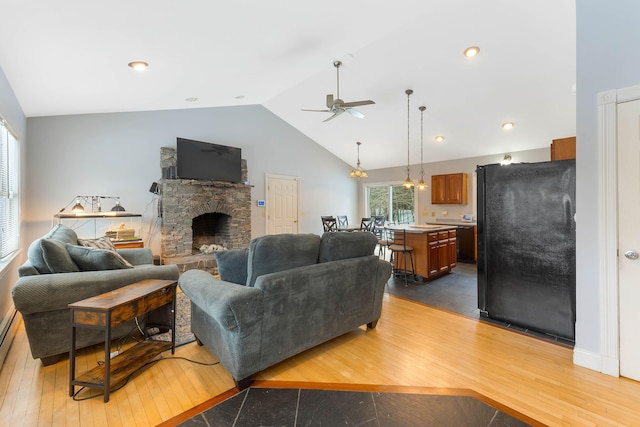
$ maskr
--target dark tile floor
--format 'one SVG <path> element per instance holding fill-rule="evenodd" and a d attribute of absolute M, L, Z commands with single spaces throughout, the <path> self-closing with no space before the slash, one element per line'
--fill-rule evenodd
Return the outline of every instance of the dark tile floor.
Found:
<path fill-rule="evenodd" d="M 508 323 L 481 317 L 477 304 L 477 275 L 476 264 L 459 262 L 451 273 L 429 282 L 410 282 L 405 286 L 404 279 L 392 277 L 387 284 L 387 293 L 409 299 L 442 309 L 460 314 L 489 323 L 508 328 L 553 342 L 572 347 L 574 346 L 574 342 L 563 338 L 549 335 Z"/>
<path fill-rule="evenodd" d="M 460 396 L 325 390 L 284 388 L 249 388 L 178 425 L 184 427 L 193 427 L 204 426 L 210 427 L 275 426 L 337 426 L 344 425 L 385 427 L 386 426 L 526 426 L 530 425 L 471 396 Z"/>

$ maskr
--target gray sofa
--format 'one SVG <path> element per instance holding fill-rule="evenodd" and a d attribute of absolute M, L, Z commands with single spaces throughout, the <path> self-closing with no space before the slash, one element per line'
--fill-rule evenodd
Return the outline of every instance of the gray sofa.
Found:
<path fill-rule="evenodd" d="M 371 232 L 325 233 L 322 237 L 311 234 L 288 234 L 259 237 L 251 241 L 250 248 L 216 253 L 221 280 L 203 271 L 191 270 L 182 274 L 178 285 L 190 299 L 192 311 L 191 328 L 199 343 L 205 345 L 218 359 L 234 379 L 239 390 L 248 387 L 254 374 L 290 357 L 363 325 L 374 328 L 380 316 L 385 285 L 391 274 L 391 264 L 373 255 L 378 240 Z"/>
<path fill-rule="evenodd" d="M 160 279 L 177 280 L 180 274 L 176 265 L 154 266 L 151 249 L 142 248 L 121 249 L 115 252 L 119 257 L 110 250 L 80 246 L 75 231 L 63 225 L 56 225 L 53 229 L 30 245 L 28 252 L 28 259 L 18 270 L 18 279 L 11 290 L 15 307 L 22 315 L 33 359 L 40 358 L 44 366 L 57 362 L 62 354 L 70 352 L 70 311 L 66 306 L 70 303 L 101 294 L 144 279 Z M 104 332 L 82 328 L 77 333 L 77 349 L 104 342 Z M 134 322 L 127 322 L 113 329 L 112 338 L 118 338 L 129 333 L 136 327 Z M 153 313 L 147 320 L 160 324 L 169 325 L 168 311 Z"/>

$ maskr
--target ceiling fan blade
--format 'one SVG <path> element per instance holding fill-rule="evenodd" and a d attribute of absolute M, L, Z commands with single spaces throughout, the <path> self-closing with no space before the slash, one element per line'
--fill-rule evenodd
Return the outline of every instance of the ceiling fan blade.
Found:
<path fill-rule="evenodd" d="M 343 107 L 355 107 L 359 106 L 375 104 L 375 102 L 371 100 L 366 100 L 362 101 L 358 101 L 345 103 L 342 104 Z"/>
<path fill-rule="evenodd" d="M 347 108 L 347 111 L 353 116 L 361 119 L 364 118 L 364 114 L 354 108 Z"/>
<path fill-rule="evenodd" d="M 323 110 L 307 109 L 301 109 L 301 111 L 314 112 L 331 112 L 331 110 Z"/>
<path fill-rule="evenodd" d="M 346 110 L 342 109 L 338 109 L 340 110 L 336 110 L 333 115 L 328 118 L 322 121 L 325 122 L 326 122 L 338 116 L 344 112 Z"/>
<path fill-rule="evenodd" d="M 327 108 L 331 109 L 332 108 L 334 103 L 334 99 L 333 94 L 327 94 L 326 98 L 326 102 Z"/>

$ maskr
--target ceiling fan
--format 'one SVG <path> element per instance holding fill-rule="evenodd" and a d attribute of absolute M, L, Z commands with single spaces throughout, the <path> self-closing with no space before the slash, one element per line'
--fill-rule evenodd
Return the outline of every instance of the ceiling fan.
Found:
<path fill-rule="evenodd" d="M 320 110 L 302 109 L 302 111 L 321 112 L 328 112 L 333 114 L 322 122 L 326 122 L 336 117 L 345 112 L 347 112 L 358 118 L 363 118 L 364 114 L 354 108 L 354 107 L 366 105 L 375 104 L 375 102 L 371 100 L 367 100 L 351 102 L 345 102 L 340 98 L 339 91 L 339 69 L 342 64 L 342 61 L 334 61 L 333 65 L 335 66 L 337 74 L 337 91 L 335 100 L 333 94 L 327 94 L 326 99 L 327 110 Z"/>

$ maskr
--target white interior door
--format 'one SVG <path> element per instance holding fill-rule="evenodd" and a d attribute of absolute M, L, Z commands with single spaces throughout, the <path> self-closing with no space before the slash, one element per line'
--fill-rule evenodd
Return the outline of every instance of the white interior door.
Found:
<path fill-rule="evenodd" d="M 640 311 L 638 307 L 640 303 L 640 259 L 636 259 L 640 251 L 640 223 L 637 216 L 640 211 L 640 99 L 618 104 L 617 110 L 618 154 L 618 243 L 619 301 L 620 352 L 620 375 L 640 381 L 640 339 L 638 339 L 638 330 L 640 323 Z"/>
<path fill-rule="evenodd" d="M 267 175 L 266 179 L 267 207 L 267 233 L 271 235 L 275 234 L 294 233 L 298 233 L 298 200 L 299 182 L 298 178 L 290 177 Z"/>

